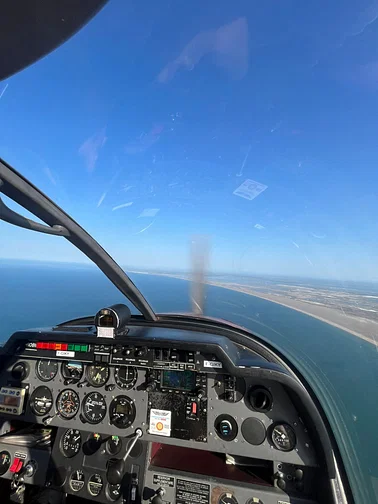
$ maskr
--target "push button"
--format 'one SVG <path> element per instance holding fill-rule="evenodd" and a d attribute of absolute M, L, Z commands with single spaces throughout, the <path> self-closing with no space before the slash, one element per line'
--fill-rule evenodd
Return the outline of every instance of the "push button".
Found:
<path fill-rule="evenodd" d="M 191 412 L 193 415 L 197 415 L 197 404 L 196 402 L 192 402 Z"/>

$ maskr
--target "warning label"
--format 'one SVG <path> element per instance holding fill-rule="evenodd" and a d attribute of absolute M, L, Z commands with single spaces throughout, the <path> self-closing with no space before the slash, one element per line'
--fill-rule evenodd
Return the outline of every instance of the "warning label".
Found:
<path fill-rule="evenodd" d="M 150 417 L 149 434 L 155 434 L 165 436 L 170 436 L 171 430 L 171 412 L 169 411 L 155 409 L 151 409 L 150 413 Z"/>
<path fill-rule="evenodd" d="M 169 476 L 157 474 L 154 474 L 153 477 L 153 482 L 156 486 L 157 485 L 164 487 L 174 487 L 174 478 Z"/>
<path fill-rule="evenodd" d="M 210 489 L 210 485 L 181 479 L 177 479 L 176 486 L 176 504 L 209 504 Z"/>

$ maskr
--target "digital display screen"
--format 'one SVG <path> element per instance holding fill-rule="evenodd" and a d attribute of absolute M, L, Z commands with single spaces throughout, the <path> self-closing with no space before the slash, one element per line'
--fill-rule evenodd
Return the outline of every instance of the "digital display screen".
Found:
<path fill-rule="evenodd" d="M 117 414 L 127 414 L 128 412 L 128 405 L 126 404 L 119 404 L 118 402 L 115 409 Z"/>
<path fill-rule="evenodd" d="M 20 397 L 18 397 L 7 395 L 0 394 L 0 405 L 9 406 L 18 407 L 20 399 Z"/>
<path fill-rule="evenodd" d="M 181 390 L 189 391 L 193 391 L 195 389 L 196 385 L 195 373 L 191 371 L 182 371 L 168 370 L 164 370 L 162 376 L 161 386 L 165 388 Z"/>

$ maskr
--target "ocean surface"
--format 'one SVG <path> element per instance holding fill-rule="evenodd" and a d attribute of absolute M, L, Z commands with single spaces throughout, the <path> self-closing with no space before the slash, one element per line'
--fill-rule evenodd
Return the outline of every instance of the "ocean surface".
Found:
<path fill-rule="evenodd" d="M 375 433 L 378 422 L 377 386 L 378 382 L 378 352 L 374 345 L 346 332 L 314 318 L 283 306 L 250 295 L 213 286 L 206 286 L 206 315 L 226 319 L 243 326 L 273 345 L 290 359 L 312 386 L 327 414 L 341 448 L 346 463 L 350 460 L 351 467 L 347 467 L 350 477 L 363 478 L 371 492 L 378 473 L 377 455 L 378 451 L 378 438 Z M 125 300 L 122 295 L 99 270 L 93 267 L 78 265 L 65 265 L 3 261 L 0 264 L 0 342 L 4 342 L 16 330 L 35 327 L 49 326 L 78 317 L 92 315 L 101 308 Z M 132 274 L 132 278 L 156 312 L 190 312 L 188 283 L 184 280 L 152 275 Z M 321 287 L 318 279 L 313 285 Z"/>

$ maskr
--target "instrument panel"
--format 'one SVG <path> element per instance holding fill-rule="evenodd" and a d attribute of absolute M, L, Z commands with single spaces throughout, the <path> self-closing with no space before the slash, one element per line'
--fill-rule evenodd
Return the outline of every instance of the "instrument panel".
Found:
<path fill-rule="evenodd" d="M 140 493 L 145 469 L 147 479 L 155 489 L 155 469 L 146 469 L 146 452 L 152 457 L 152 445 L 185 450 L 193 460 L 193 467 L 209 454 L 222 454 L 230 460 L 254 459 L 263 466 L 269 462 L 272 474 L 282 474 L 282 467 L 290 467 L 293 474 L 299 468 L 318 468 L 318 459 L 313 441 L 300 413 L 283 384 L 273 378 L 270 363 L 252 354 L 240 353 L 243 357 L 242 365 L 232 374 L 226 357 L 217 352 L 216 345 L 181 345 L 179 341 L 152 345 L 150 339 L 137 344 L 113 342 L 97 343 L 92 336 L 87 343 L 75 336 L 76 343 L 65 343 L 54 340 L 52 331 L 41 340 L 19 336 L 15 350 L 7 355 L 0 376 L 4 398 L 3 403 L 12 402 L 19 391 L 23 396 L 16 408 L 0 412 L 2 421 L 21 420 L 31 425 L 36 423 L 56 430 L 56 438 L 51 455 L 54 466 L 53 478 L 61 478 L 52 485 L 72 494 L 105 502 L 115 502 L 120 498 L 121 488 L 107 479 L 109 463 L 125 454 L 136 431 L 141 431 L 140 455 L 130 456 L 129 471 L 139 471 L 136 487 Z M 275 475 L 274 485 L 283 490 L 284 479 Z M 8 477 L 7 459 L 4 455 L 4 477 Z M 292 478 L 284 484 L 291 489 L 296 480 Z M 159 473 L 164 474 L 174 469 L 165 467 Z M 235 350 L 228 345 L 229 355 Z M 227 491 L 222 504 L 227 504 Z M 216 465 L 211 459 L 207 466 Z M 135 469 L 135 456 L 139 462 Z M 3 448 L 0 437 L 0 453 Z M 181 454 L 179 460 L 187 458 Z"/>
<path fill-rule="evenodd" d="M 141 427 L 145 440 L 164 439 L 164 443 L 203 447 L 223 453 L 231 452 L 241 456 L 250 456 L 252 448 L 255 457 L 315 466 L 315 453 L 306 429 L 282 386 L 276 382 L 248 377 L 236 377 L 224 372 L 223 364 L 216 355 L 198 350 L 113 344 L 64 344 L 53 342 L 36 342 L 24 341 L 19 349 L 19 355 L 12 358 L 1 378 L 3 383 L 15 384 L 14 375 L 19 376 L 18 384 L 27 385 L 27 396 L 22 416 L 26 422 L 36 421 L 47 426 L 70 427 L 77 430 L 95 428 L 98 433 L 119 436 L 127 435 Z"/>

